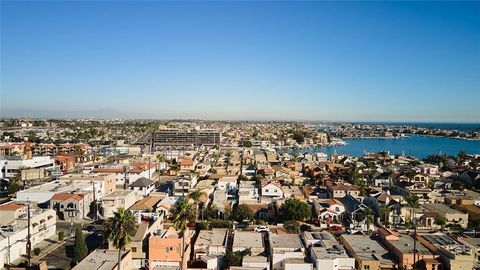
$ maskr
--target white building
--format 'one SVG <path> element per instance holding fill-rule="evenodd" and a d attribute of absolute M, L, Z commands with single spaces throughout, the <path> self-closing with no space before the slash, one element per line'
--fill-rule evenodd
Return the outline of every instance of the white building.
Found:
<path fill-rule="evenodd" d="M 226 254 L 227 239 L 227 235 L 228 229 L 224 228 L 215 228 L 211 230 L 201 230 L 198 235 L 198 236 L 194 245 L 194 258 L 199 259 L 207 255 Z"/>
<path fill-rule="evenodd" d="M 129 185 L 130 190 L 136 191 L 139 196 L 147 196 L 152 192 L 155 190 L 155 182 L 151 180 L 144 177 L 141 177 L 134 182 Z"/>
<path fill-rule="evenodd" d="M 114 174 L 116 179 L 116 185 L 122 185 L 125 183 L 125 179 L 127 179 L 129 183 L 133 183 L 138 179 L 143 177 L 150 179 L 156 171 L 156 164 L 152 162 L 144 164 L 142 163 L 139 164 L 125 165 L 122 168 L 122 165 L 107 166 L 103 167 L 95 168 L 93 172 L 99 173 L 103 173 Z"/>
<path fill-rule="evenodd" d="M 137 199 L 137 194 L 135 191 L 127 190 L 118 190 L 108 194 L 103 197 L 103 201 L 102 205 L 103 209 L 103 215 L 105 219 L 109 218 L 114 216 L 114 212 L 117 212 L 119 208 L 128 209 L 136 203 Z"/>
<path fill-rule="evenodd" d="M 85 193 L 92 193 L 95 188 L 95 199 L 101 199 L 104 195 L 105 185 L 103 181 L 88 181 L 64 180 L 57 180 L 49 182 L 20 191 L 16 192 L 16 201 L 28 201 L 38 203 L 44 203 L 49 201 L 55 194 L 64 193 L 74 193 L 78 194 Z"/>
<path fill-rule="evenodd" d="M 184 196 L 188 195 L 190 189 L 194 188 L 196 185 L 198 180 L 198 176 L 195 174 L 187 174 L 179 176 L 174 180 L 173 191 L 173 195 L 176 196 Z"/>
<path fill-rule="evenodd" d="M 53 158 L 49 156 L 36 156 L 29 159 L 0 159 L 0 177 L 4 179 L 8 179 L 14 177 L 18 173 L 20 169 L 41 169 L 46 170 L 54 168 L 55 163 Z"/>
<path fill-rule="evenodd" d="M 232 192 L 236 190 L 237 188 L 237 176 L 226 176 L 221 178 L 220 178 L 217 183 L 217 188 L 220 190 L 227 190 L 227 192 Z"/>
<path fill-rule="evenodd" d="M 270 233 L 269 236 L 270 246 L 272 250 L 272 260 L 273 270 L 284 270 L 285 268 L 286 260 L 291 258 L 296 259 L 300 259 L 303 261 L 306 255 L 304 245 L 303 245 L 299 235 L 295 234 L 276 234 Z"/>
<path fill-rule="evenodd" d="M 262 186 L 261 191 L 261 195 L 263 196 L 275 198 L 283 198 L 284 194 L 280 184 L 275 182 L 270 182 L 268 183 L 264 183 Z"/>
<path fill-rule="evenodd" d="M 26 254 L 26 243 L 28 228 L 28 216 L 27 205 L 14 202 L 10 202 L 0 205 L 0 268 L 3 268 L 5 264 L 9 264 L 19 258 L 24 254 Z M 30 229 L 32 249 L 43 240 L 50 237 L 56 233 L 56 214 L 54 210 L 50 209 L 41 209 L 32 207 L 30 210 Z"/>
<path fill-rule="evenodd" d="M 311 248 L 311 253 L 312 260 L 316 269 L 329 270 L 355 270 L 355 259 L 348 256 L 343 246 L 339 244 L 332 234 L 325 231 L 320 232 L 315 232 L 311 233 L 312 238 L 316 240 Z"/>
<path fill-rule="evenodd" d="M 255 202 L 257 201 L 259 196 L 258 191 L 258 189 L 255 181 L 242 181 L 240 182 L 239 193 L 239 198 L 240 204 L 244 202 Z"/>

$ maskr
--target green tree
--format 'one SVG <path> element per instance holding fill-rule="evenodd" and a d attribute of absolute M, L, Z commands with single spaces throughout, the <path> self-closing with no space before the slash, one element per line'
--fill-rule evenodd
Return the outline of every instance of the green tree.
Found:
<path fill-rule="evenodd" d="M 298 200 L 299 199 L 293 198 L 288 198 L 284 203 L 281 209 L 282 216 L 284 220 L 291 220 L 304 221 L 310 218 L 311 216 L 311 208 L 306 202 Z"/>
<path fill-rule="evenodd" d="M 59 231 L 58 233 L 58 237 L 59 241 L 63 241 L 64 239 L 65 233 L 63 231 Z"/>
<path fill-rule="evenodd" d="M 236 216 L 236 220 L 239 222 L 246 220 L 250 221 L 253 220 L 253 219 L 255 215 L 253 211 L 245 204 L 242 204 L 237 207 Z"/>
<path fill-rule="evenodd" d="M 284 221 L 284 226 L 285 230 L 286 230 L 290 233 L 299 233 L 300 226 L 299 222 L 298 222 L 294 220 Z"/>
<path fill-rule="evenodd" d="M 384 204 L 385 205 L 381 205 L 379 209 L 381 215 L 383 215 L 384 223 L 386 225 L 388 225 L 389 221 L 389 215 L 391 211 L 391 210 L 388 206 Z"/>
<path fill-rule="evenodd" d="M 475 237 L 477 236 L 477 232 L 480 228 L 480 220 L 476 219 L 472 219 L 470 218 L 468 222 L 468 227 L 469 229 L 473 229 L 475 233 Z"/>
<path fill-rule="evenodd" d="M 439 226 L 443 229 L 446 225 L 447 221 L 445 217 L 441 216 L 437 216 L 434 221 L 434 225 L 435 224 Z"/>
<path fill-rule="evenodd" d="M 75 238 L 73 248 L 73 254 L 75 263 L 77 263 L 84 259 L 88 254 L 88 250 L 83 233 L 81 228 L 77 228 L 75 232 Z"/>
<path fill-rule="evenodd" d="M 20 183 L 21 177 L 21 171 L 19 171 L 11 178 L 9 180 L 7 190 L 8 188 L 8 194 L 13 195 L 21 189 Z"/>
<path fill-rule="evenodd" d="M 131 240 L 130 235 L 133 235 L 137 229 L 135 223 L 135 218 L 131 212 L 123 208 L 119 208 L 117 212 L 114 213 L 114 216 L 109 218 L 105 223 L 107 234 L 109 239 L 112 240 L 113 244 L 118 250 L 118 270 L 121 270 L 121 251 Z"/>
<path fill-rule="evenodd" d="M 302 144 L 305 140 L 305 136 L 303 132 L 299 131 L 295 131 L 292 136 L 292 140 L 293 138 L 298 144 Z"/>
<path fill-rule="evenodd" d="M 188 228 L 188 223 L 195 221 L 197 217 L 197 213 L 195 205 L 189 203 L 187 199 L 184 198 L 178 202 L 173 208 L 173 213 L 174 217 L 173 222 L 175 229 L 182 231 L 182 247 L 181 254 L 182 262 L 181 264 L 183 269 L 184 254 L 185 252 L 185 235 Z"/>
<path fill-rule="evenodd" d="M 230 267 L 231 266 L 240 266 L 242 265 L 242 261 L 244 256 L 250 256 L 252 255 L 251 248 L 247 248 L 247 249 L 240 251 L 233 252 L 229 251 L 228 250 L 224 258 L 225 267 L 226 269 Z"/>

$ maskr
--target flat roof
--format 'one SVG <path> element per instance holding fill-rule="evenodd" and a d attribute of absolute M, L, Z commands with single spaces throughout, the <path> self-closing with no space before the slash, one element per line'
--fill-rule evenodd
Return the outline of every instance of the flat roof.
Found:
<path fill-rule="evenodd" d="M 341 236 L 344 240 L 353 250 L 359 258 L 369 260 L 377 260 L 384 264 L 394 265 L 395 264 L 392 260 L 388 255 L 388 251 L 381 246 L 378 242 L 365 235 L 350 235 L 344 234 Z"/>
<path fill-rule="evenodd" d="M 279 235 L 279 234 L 270 233 L 269 238 L 270 238 L 271 246 L 274 250 L 275 248 L 282 249 L 294 249 L 296 250 L 304 248 L 300 238 L 301 237 L 297 234 L 283 234 Z"/>
<path fill-rule="evenodd" d="M 200 246 L 207 246 L 212 245 L 219 246 L 223 246 L 226 244 L 225 242 L 228 229 L 224 228 L 215 228 L 211 230 L 200 230 L 197 239 L 195 243 L 195 246 L 199 245 Z"/>
<path fill-rule="evenodd" d="M 74 180 L 56 180 L 54 181 L 48 182 L 40 185 L 31 187 L 27 189 L 19 191 L 19 193 L 69 193 L 77 190 L 81 191 L 87 189 L 93 189 L 91 182 L 82 181 Z M 100 180 L 99 182 L 98 184 L 100 184 Z"/>
<path fill-rule="evenodd" d="M 389 242 L 402 253 L 414 253 L 414 249 L 413 248 L 414 244 L 414 240 L 411 236 L 402 234 L 398 234 L 398 240 L 390 240 Z M 418 241 L 416 247 L 418 251 L 418 254 L 431 254 L 431 252 L 422 244 Z"/>
<path fill-rule="evenodd" d="M 135 191 L 131 190 L 116 190 L 109 193 L 103 197 L 103 200 L 111 199 L 115 199 L 117 197 L 125 197 L 130 194 L 133 193 L 135 193 Z"/>
<path fill-rule="evenodd" d="M 262 234 L 257 232 L 252 232 L 236 231 L 234 234 L 234 238 L 233 247 L 245 247 L 262 248 L 264 247 L 263 238 Z"/>
<path fill-rule="evenodd" d="M 423 204 L 424 208 L 428 209 L 428 210 L 442 213 L 455 214 L 463 214 L 463 213 L 457 210 L 451 208 L 444 204 L 438 203 L 434 203 L 432 204 Z"/>
<path fill-rule="evenodd" d="M 97 249 L 90 254 L 73 268 L 73 270 L 111 270 L 117 266 L 118 258 L 118 251 L 113 251 L 103 250 Z M 123 256 L 130 251 L 122 251 L 122 258 Z"/>
<path fill-rule="evenodd" d="M 346 252 L 343 246 L 338 243 L 338 242 L 332 234 L 326 231 L 320 232 L 304 232 L 304 235 L 307 240 L 317 240 L 317 242 L 312 246 L 311 251 L 317 259 L 326 259 L 345 258 L 349 257 Z"/>

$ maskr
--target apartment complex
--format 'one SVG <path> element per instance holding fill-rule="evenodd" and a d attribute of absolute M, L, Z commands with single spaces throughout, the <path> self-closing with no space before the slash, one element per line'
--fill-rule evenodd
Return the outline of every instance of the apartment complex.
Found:
<path fill-rule="evenodd" d="M 209 129 L 188 130 L 170 129 L 163 129 L 153 132 L 152 140 L 154 146 L 186 146 L 215 145 L 219 145 L 221 141 L 221 133 L 217 131 Z"/>
<path fill-rule="evenodd" d="M 0 268 L 3 268 L 5 264 L 9 264 L 18 259 L 24 254 L 26 254 L 26 241 L 28 233 L 28 205 L 15 202 L 9 202 L 4 204 L 0 205 Z M 56 230 L 56 218 L 55 211 L 51 209 L 42 209 L 34 207 L 30 207 L 30 231 L 32 248 L 33 247 L 45 239 L 55 234 Z"/>

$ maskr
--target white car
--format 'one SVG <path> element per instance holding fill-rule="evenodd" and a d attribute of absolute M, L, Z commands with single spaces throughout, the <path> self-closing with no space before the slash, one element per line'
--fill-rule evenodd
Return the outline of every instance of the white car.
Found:
<path fill-rule="evenodd" d="M 254 229 L 256 232 L 269 232 L 269 228 L 266 226 L 259 226 Z"/>

